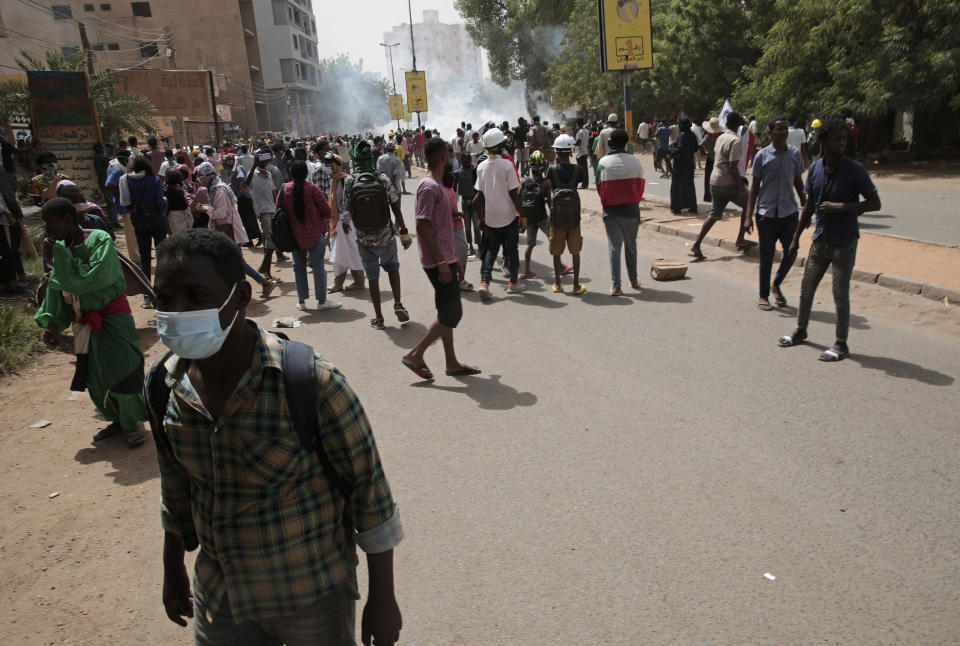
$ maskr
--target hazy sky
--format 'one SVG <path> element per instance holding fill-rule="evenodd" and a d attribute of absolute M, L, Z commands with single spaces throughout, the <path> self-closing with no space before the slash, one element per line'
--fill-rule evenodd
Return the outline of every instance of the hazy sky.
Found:
<path fill-rule="evenodd" d="M 318 52 L 321 59 L 346 53 L 354 62 L 362 57 L 365 70 L 380 74 L 389 79 L 389 69 L 385 61 L 384 48 L 379 45 L 382 40 L 383 33 L 394 26 L 408 22 L 407 0 L 314 0 L 313 4 L 316 14 L 318 30 Z M 422 22 L 422 11 L 427 9 L 439 10 L 440 23 L 463 23 L 462 19 L 455 10 L 453 0 L 411 0 L 414 23 Z"/>

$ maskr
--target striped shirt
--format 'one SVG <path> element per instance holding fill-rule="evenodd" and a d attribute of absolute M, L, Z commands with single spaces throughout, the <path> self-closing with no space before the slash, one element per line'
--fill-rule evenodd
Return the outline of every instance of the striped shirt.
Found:
<path fill-rule="evenodd" d="M 633 155 L 625 152 L 611 152 L 601 158 L 597 165 L 596 176 L 597 189 L 604 210 L 621 205 L 638 205 L 643 195 L 645 183 L 643 176 L 643 168 L 639 159 Z"/>
<path fill-rule="evenodd" d="M 211 419 L 185 371 L 189 362 L 174 355 L 167 360 L 167 384 L 171 389 L 161 434 L 155 434 L 161 477 L 162 521 L 164 529 L 180 536 L 187 550 L 201 549 L 196 561 L 194 591 L 213 618 L 226 594 L 234 622 L 289 615 L 315 602 L 350 576 L 357 563 L 354 542 L 368 553 L 388 552 L 404 537 L 399 517 L 363 407 L 340 373 L 319 357 L 315 358 L 319 429 L 322 445 L 338 473 L 352 485 L 350 508 L 357 534 L 345 536 L 342 520 L 343 499 L 326 481 L 318 457 L 301 446 L 288 412 L 282 372 L 282 340 L 249 321 L 258 337 L 249 371 L 242 377 L 217 420 Z M 154 364 L 147 377 L 148 383 L 156 368 Z"/>

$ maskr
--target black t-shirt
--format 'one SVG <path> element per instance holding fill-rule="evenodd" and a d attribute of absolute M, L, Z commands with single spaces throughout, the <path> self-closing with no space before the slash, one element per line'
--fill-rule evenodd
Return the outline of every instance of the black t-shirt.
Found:
<path fill-rule="evenodd" d="M 518 126 L 514 130 L 514 139 L 515 145 L 519 145 L 521 142 L 525 143 L 527 134 L 529 130 L 528 126 Z"/>
<path fill-rule="evenodd" d="M 184 192 L 181 188 L 175 188 L 171 186 L 166 188 L 165 193 L 169 211 L 184 211 L 188 209 L 186 198 Z"/>

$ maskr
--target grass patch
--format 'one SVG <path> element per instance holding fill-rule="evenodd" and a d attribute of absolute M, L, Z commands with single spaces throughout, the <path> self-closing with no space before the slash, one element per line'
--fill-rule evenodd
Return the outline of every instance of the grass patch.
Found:
<path fill-rule="evenodd" d="M 16 304 L 1 304 L 0 309 L 0 376 L 16 372 L 33 361 L 35 356 L 45 351 L 45 347 L 40 336 L 41 331 L 33 319 L 34 307 L 26 307 Z"/>

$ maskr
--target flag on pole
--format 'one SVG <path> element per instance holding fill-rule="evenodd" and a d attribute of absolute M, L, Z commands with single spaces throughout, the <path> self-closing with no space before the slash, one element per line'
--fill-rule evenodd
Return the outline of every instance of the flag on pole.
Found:
<path fill-rule="evenodd" d="M 741 177 L 745 175 L 755 141 L 755 136 L 749 129 L 745 123 L 739 128 L 738 132 L 741 142 L 741 157 L 738 166 Z M 727 116 L 733 109 L 728 99 L 725 102 L 719 116 L 719 123 L 726 129 Z"/>

